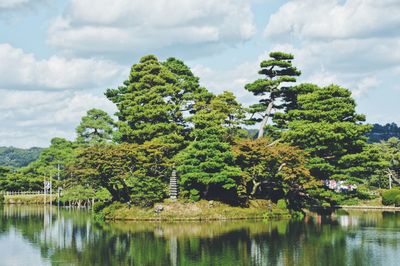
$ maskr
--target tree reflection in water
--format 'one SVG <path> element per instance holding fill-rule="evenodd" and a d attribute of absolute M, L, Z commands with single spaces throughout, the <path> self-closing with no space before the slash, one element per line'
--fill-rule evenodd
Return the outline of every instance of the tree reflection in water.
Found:
<path fill-rule="evenodd" d="M 40 252 L 40 256 L 54 265 L 226 265 L 366 265 L 395 264 L 400 257 L 397 252 L 400 239 L 400 214 L 380 212 L 356 212 L 346 213 L 342 211 L 329 217 L 312 216 L 303 221 L 280 221 L 258 222 L 243 221 L 223 222 L 204 222 L 162 223 L 142 222 L 128 223 L 116 222 L 100 225 L 92 223 L 90 212 L 45 207 L 5 206 L 1 209 L 0 224 L 1 241 L 7 241 L 6 236 L 10 230 L 17 230 L 23 240 L 36 246 Z M 8 252 L 0 249 L 0 253 Z"/>

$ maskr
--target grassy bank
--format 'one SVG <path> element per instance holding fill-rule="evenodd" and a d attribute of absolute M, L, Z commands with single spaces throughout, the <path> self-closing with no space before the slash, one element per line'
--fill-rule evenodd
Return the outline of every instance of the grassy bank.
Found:
<path fill-rule="evenodd" d="M 4 198 L 4 203 L 7 204 L 27 204 L 27 205 L 31 204 L 35 205 L 46 204 L 44 203 L 49 204 L 50 202 L 50 196 L 48 195 L 46 196 L 46 200 L 44 195 L 5 195 Z M 57 196 L 53 194 L 52 199 L 53 203 L 58 201 L 57 200 Z"/>
<path fill-rule="evenodd" d="M 229 220 L 252 219 L 261 219 L 265 218 L 278 219 L 290 218 L 290 215 L 287 209 L 278 208 L 276 205 L 265 200 L 257 200 L 251 201 L 249 207 L 245 208 L 239 207 L 234 207 L 220 202 L 208 201 L 201 201 L 193 203 L 190 203 L 178 201 L 174 202 L 166 199 L 163 203 L 157 204 L 151 208 L 142 208 L 134 206 L 129 208 L 126 204 L 115 203 L 102 210 L 101 213 L 106 220 L 126 220 L 137 221 L 141 220 L 154 221 L 167 221 L 190 220 L 194 221 L 207 220 Z"/>

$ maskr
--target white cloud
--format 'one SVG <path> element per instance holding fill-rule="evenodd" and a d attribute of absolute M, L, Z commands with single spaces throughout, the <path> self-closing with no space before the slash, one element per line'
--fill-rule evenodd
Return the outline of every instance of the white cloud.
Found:
<path fill-rule="evenodd" d="M 129 68 L 105 60 L 73 58 L 68 58 L 53 56 L 47 59 L 38 59 L 32 54 L 27 53 L 8 44 L 0 44 L 0 103 L 0 146 L 14 145 L 19 147 L 42 146 L 48 146 L 50 139 L 57 136 L 71 139 L 75 139 L 75 128 L 86 111 L 91 108 L 100 108 L 111 114 L 115 112 L 115 106 L 103 94 L 105 89 L 121 83 L 124 79 Z"/>
<path fill-rule="evenodd" d="M 253 103 L 257 99 L 249 92 L 244 89 L 245 85 L 261 77 L 257 74 L 259 69 L 259 62 L 246 62 L 236 66 L 234 69 L 228 70 L 223 70 L 215 69 L 201 65 L 195 65 L 192 69 L 193 73 L 200 78 L 201 85 L 212 91 L 217 94 L 226 91 L 232 91 L 237 97 L 238 101 L 246 105 Z"/>
<path fill-rule="evenodd" d="M 121 66 L 109 61 L 93 59 L 83 59 L 77 58 L 67 59 L 63 57 L 55 56 L 42 60 L 37 59 L 33 54 L 29 54 L 20 49 L 15 48 L 8 44 L 0 44 L 0 78 L 0 88 L 5 89 L 9 88 L 14 89 L 46 89 L 57 90 L 68 89 L 88 89 L 106 84 L 118 79 L 120 80 L 123 69 Z"/>
<path fill-rule="evenodd" d="M 39 8 L 43 10 L 45 6 L 47 8 L 53 5 L 55 1 L 47 0 L 0 0 L 0 19 L 7 19 L 5 20 L 9 22 L 12 21 L 18 21 L 21 17 L 23 11 L 26 15 L 26 11 L 30 11 L 39 10 Z M 14 17 L 13 15 L 18 15 Z M 9 19 L 12 18 L 12 20 Z"/>
<path fill-rule="evenodd" d="M 68 53 L 91 55 L 105 55 L 127 59 L 126 54 L 139 55 L 147 52 L 158 53 L 172 49 L 173 53 L 188 54 L 195 56 L 200 54 L 214 52 L 227 47 L 233 46 L 250 38 L 256 32 L 252 17 L 251 0 L 206 0 L 202 1 L 194 0 L 156 0 L 152 1 L 142 0 L 131 1 L 127 0 L 72 0 L 64 14 L 56 19 L 49 31 L 49 43 L 54 46 Z"/>
<path fill-rule="evenodd" d="M 0 9 L 9 9 L 23 6 L 30 2 L 32 0 L 1 0 L 0 5 Z"/>
<path fill-rule="evenodd" d="M 92 108 L 99 108 L 104 110 L 111 114 L 115 112 L 115 106 L 103 96 L 99 93 L 79 92 L 62 92 L 56 91 L 52 92 L 44 91 L 20 91 L 0 90 L 0 123 L 2 126 L 0 130 L 0 146 L 14 145 L 20 147 L 43 146 L 48 146 L 50 139 L 54 137 L 62 137 L 70 139 L 75 139 L 75 128 L 86 111 Z"/>
<path fill-rule="evenodd" d="M 376 77 L 365 77 L 359 82 L 357 87 L 354 91 L 353 89 L 353 94 L 355 97 L 359 97 L 364 95 L 367 94 L 368 91 L 377 87 L 380 83 L 377 79 Z"/>
<path fill-rule="evenodd" d="M 386 36 L 399 36 L 400 20 L 399 12 L 400 8 L 400 2 L 397 0 L 349 0 L 345 1 L 331 0 L 304 0 L 300 1 L 291 1 L 280 7 L 278 11 L 272 15 L 266 28 L 266 35 L 272 38 L 286 36 L 290 35 L 301 38 L 313 38 L 330 39 L 347 38 L 366 38 L 385 35 Z"/>
<path fill-rule="evenodd" d="M 396 0 L 374 1 L 370 0 L 328 0 L 324 1 L 310 0 L 299 1 L 293 0 L 281 6 L 277 12 L 271 16 L 265 30 L 267 38 L 274 43 L 273 50 L 280 50 L 292 52 L 295 56 L 295 63 L 303 73 L 301 80 L 315 82 L 321 85 L 336 83 L 351 89 L 355 97 L 362 97 L 367 96 L 370 90 L 382 84 L 384 79 L 388 79 L 387 73 L 395 73 L 394 69 L 399 67 L 400 57 L 400 15 L 400 2 Z"/>

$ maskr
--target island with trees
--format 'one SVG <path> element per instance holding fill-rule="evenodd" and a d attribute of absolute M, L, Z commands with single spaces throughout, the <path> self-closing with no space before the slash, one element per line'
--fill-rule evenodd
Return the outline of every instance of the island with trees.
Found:
<path fill-rule="evenodd" d="M 43 180 L 51 180 L 54 188 L 61 188 L 61 204 L 82 206 L 94 204 L 94 210 L 107 219 L 183 219 L 187 218 L 202 219 L 302 216 L 303 210 L 315 206 L 353 205 L 382 196 L 384 205 L 400 205 L 400 192 L 394 188 L 400 181 L 400 144 L 398 129 L 395 125 L 380 126 L 367 124 L 365 116 L 356 112 L 356 103 L 349 89 L 334 84 L 324 87 L 307 83 L 297 83 L 296 78 L 302 74 L 292 63 L 294 56 L 283 52 L 271 52 L 268 58 L 260 63 L 259 78 L 242 88 L 253 94 L 256 104 L 244 107 L 230 90 L 216 95 L 200 84 L 199 79 L 184 62 L 173 57 L 163 61 L 152 55 L 145 56 L 132 66 L 129 77 L 117 88 L 106 89 L 105 95 L 117 108 L 116 119 L 100 109 L 89 109 L 76 129 L 76 139 L 72 141 L 55 137 L 48 148 L 42 150 L 28 165 L 9 163 L 0 167 L 0 191 L 43 191 Z M 178 199 L 170 198 L 170 188 L 173 184 L 178 192 Z M 23 157 L 35 156 L 36 149 Z"/>

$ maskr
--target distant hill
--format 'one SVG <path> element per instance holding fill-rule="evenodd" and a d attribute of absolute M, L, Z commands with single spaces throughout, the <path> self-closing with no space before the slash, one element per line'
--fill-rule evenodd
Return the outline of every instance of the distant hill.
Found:
<path fill-rule="evenodd" d="M 387 140 L 392 137 L 395 137 L 400 138 L 400 127 L 398 127 L 396 123 L 389 123 L 385 125 L 375 124 L 374 124 L 372 129 L 371 132 L 367 134 L 370 143 L 374 143 Z"/>
<path fill-rule="evenodd" d="M 400 127 L 395 123 L 388 123 L 384 125 L 377 124 L 373 124 L 373 126 L 372 131 L 367 134 L 369 144 L 370 143 L 378 143 L 382 141 L 385 141 L 392 137 L 396 137 L 400 139 Z M 256 138 L 258 131 L 258 129 L 246 129 L 250 137 Z"/>
<path fill-rule="evenodd" d="M 0 166 L 4 166 L 21 167 L 28 165 L 29 163 L 34 161 L 38 158 L 40 154 L 43 149 L 35 147 L 27 149 L 16 148 L 12 147 L 0 147 Z"/>

